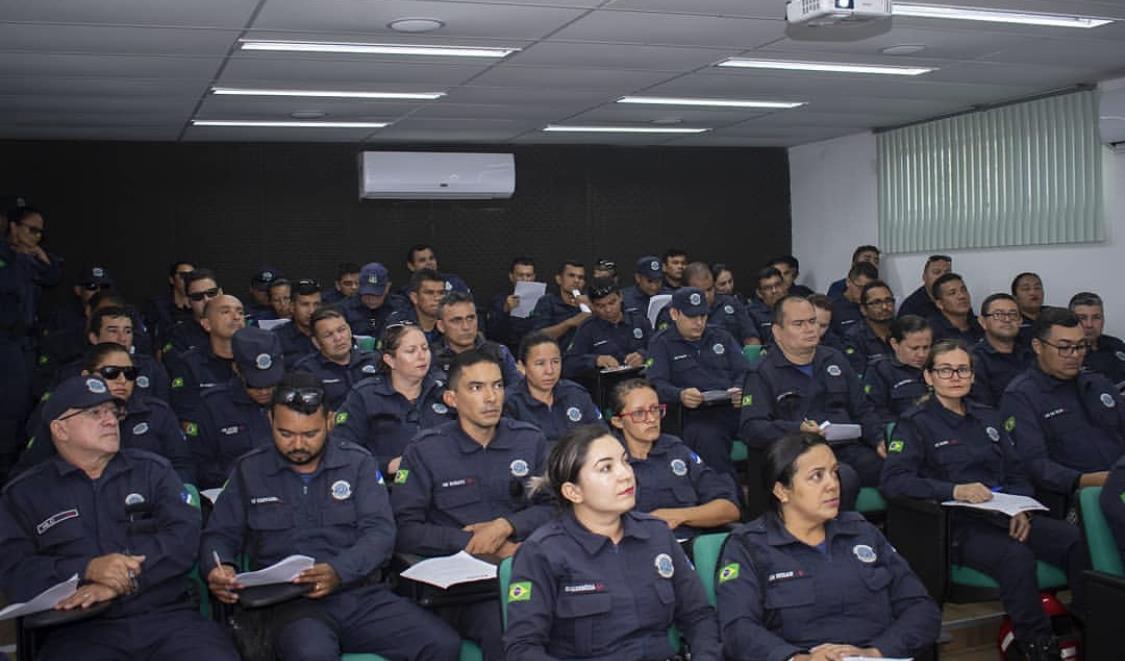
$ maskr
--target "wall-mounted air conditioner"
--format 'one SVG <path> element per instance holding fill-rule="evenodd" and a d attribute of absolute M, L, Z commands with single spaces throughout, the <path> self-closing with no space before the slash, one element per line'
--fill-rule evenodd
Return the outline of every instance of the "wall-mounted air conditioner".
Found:
<path fill-rule="evenodd" d="M 513 153 L 410 152 L 375 151 L 362 153 L 360 159 L 360 197 L 366 199 L 486 199 L 511 198 L 515 189 L 515 170 Z"/>

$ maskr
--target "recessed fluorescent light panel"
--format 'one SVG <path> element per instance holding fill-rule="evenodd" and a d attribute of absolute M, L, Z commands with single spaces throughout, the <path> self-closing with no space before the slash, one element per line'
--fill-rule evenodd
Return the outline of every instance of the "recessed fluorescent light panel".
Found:
<path fill-rule="evenodd" d="M 421 93 L 379 92 L 357 91 L 302 90 L 288 89 L 262 89 L 213 87 L 211 91 L 216 95 L 261 96 L 332 98 L 351 98 L 383 100 L 434 100 L 445 96 L 445 92 Z"/>
<path fill-rule="evenodd" d="M 935 70 L 934 68 L 899 66 L 797 61 L 738 58 L 731 58 L 716 64 L 720 67 L 729 67 L 763 69 L 780 70 L 871 74 L 913 76 L 924 74 Z"/>
<path fill-rule="evenodd" d="M 711 129 L 705 128 L 637 127 L 595 126 L 563 125 L 549 125 L 542 129 L 545 132 L 605 133 L 626 133 L 649 134 L 696 134 L 705 132 Z"/>
<path fill-rule="evenodd" d="M 264 121 L 242 120 L 198 120 L 192 119 L 192 126 L 215 127 L 263 127 L 286 128 L 382 128 L 390 124 L 388 122 L 357 122 L 335 121 Z"/>
<path fill-rule="evenodd" d="M 902 4 L 895 2 L 891 12 L 896 16 L 1009 23 L 1016 24 L 1091 29 L 1114 22 L 1113 20 L 1070 15 L 1032 13 L 979 8 L 906 3 Z"/>
<path fill-rule="evenodd" d="M 259 40 L 243 40 L 240 47 L 244 50 L 299 52 L 344 53 L 402 55 L 448 57 L 493 58 L 503 58 L 521 49 L 515 48 L 454 47 L 430 45 L 382 44 L 351 42 L 316 42 Z"/>
<path fill-rule="evenodd" d="M 669 97 L 625 96 L 618 100 L 617 103 L 655 105 L 695 106 L 702 107 L 737 108 L 788 109 L 795 108 L 805 104 L 805 102 L 790 102 L 707 98 Z"/>

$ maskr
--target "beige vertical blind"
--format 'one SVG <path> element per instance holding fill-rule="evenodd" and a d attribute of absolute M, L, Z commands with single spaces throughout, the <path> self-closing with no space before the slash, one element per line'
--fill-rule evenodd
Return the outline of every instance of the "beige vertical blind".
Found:
<path fill-rule="evenodd" d="M 1025 102 L 888 131 L 877 135 L 879 192 L 878 197 L 880 247 L 891 253 L 926 252 L 941 250 L 1102 241 L 1104 237 L 1103 183 L 1097 111 L 1098 100 L 1095 91 L 1083 91 Z"/>

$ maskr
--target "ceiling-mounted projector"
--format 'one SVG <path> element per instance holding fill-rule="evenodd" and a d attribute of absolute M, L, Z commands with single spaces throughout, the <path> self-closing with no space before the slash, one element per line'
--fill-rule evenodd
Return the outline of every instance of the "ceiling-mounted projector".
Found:
<path fill-rule="evenodd" d="M 786 5 L 786 17 L 788 22 L 795 25 L 820 26 L 867 23 L 890 18 L 892 13 L 892 0 L 789 0 Z"/>

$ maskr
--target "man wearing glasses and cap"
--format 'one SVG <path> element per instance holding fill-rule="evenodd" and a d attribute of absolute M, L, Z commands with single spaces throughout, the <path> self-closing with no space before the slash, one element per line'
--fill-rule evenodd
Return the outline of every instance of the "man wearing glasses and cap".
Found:
<path fill-rule="evenodd" d="M 186 502 L 187 492 L 166 459 L 143 450 L 121 449 L 118 418 L 123 402 L 115 398 L 103 380 L 94 376 L 76 376 L 62 383 L 42 409 L 58 454 L 7 484 L 0 509 L 0 583 L 8 599 L 23 602 L 76 574 L 80 583 L 76 592 L 54 608 L 75 611 L 75 621 L 47 629 L 36 659 L 151 658 L 190 661 L 203 658 L 235 661 L 239 657 L 218 625 L 203 619 L 187 597 L 188 573 L 194 562 L 200 536 L 200 513 Z M 82 616 L 82 610 L 101 605 L 106 609 Z"/>
<path fill-rule="evenodd" d="M 72 289 L 74 297 L 54 312 L 43 324 L 42 336 L 48 337 L 67 333 L 81 337 L 84 333 L 89 313 L 89 301 L 99 292 L 113 287 L 114 281 L 108 270 L 101 266 L 90 266 L 82 269 Z"/>
<path fill-rule="evenodd" d="M 321 305 L 321 292 L 319 283 L 315 280 L 306 278 L 293 282 L 290 295 L 292 319 L 289 323 L 281 325 L 273 330 L 281 341 L 285 364 L 289 369 L 306 356 L 316 352 L 312 337 L 312 331 L 310 323 L 313 314 Z"/>
<path fill-rule="evenodd" d="M 387 268 L 379 262 L 373 262 L 364 265 L 360 271 L 358 294 L 348 300 L 343 309 L 352 331 L 353 335 L 377 338 L 381 336 L 388 319 L 398 308 L 410 304 L 397 295 L 390 292 L 391 282 Z"/>
<path fill-rule="evenodd" d="M 999 406 L 1004 423 L 1037 490 L 1065 498 L 1081 487 L 1103 485 L 1107 472 L 1125 451 L 1125 403 L 1114 385 L 1101 374 L 1080 371 L 1088 346 L 1081 324 L 1074 313 L 1062 308 L 1044 308 L 1033 326 L 1031 347 L 1037 357 L 1032 366 L 1014 378 L 1003 393 Z"/>
<path fill-rule="evenodd" d="M 235 459 L 252 449 L 268 444 L 271 430 L 267 412 L 274 389 L 285 373 L 281 342 L 274 333 L 255 327 L 245 327 L 234 333 L 231 343 L 234 375 L 223 383 L 210 388 L 203 393 L 196 415 L 184 422 L 184 429 L 195 455 L 197 484 L 202 490 L 222 486 Z"/>
<path fill-rule="evenodd" d="M 344 653 L 377 653 L 392 658 L 444 661 L 458 657 L 460 642 L 456 633 L 438 618 L 395 594 L 378 577 L 378 569 L 387 562 L 394 548 L 395 526 L 384 482 L 372 456 L 363 448 L 349 442 L 327 442 L 328 412 L 315 376 L 292 372 L 282 379 L 267 402 L 271 412 L 269 430 L 271 441 L 237 459 L 228 484 L 219 497 L 200 546 L 210 591 L 223 603 L 238 604 L 240 587 L 234 577 L 239 555 L 246 552 L 252 569 L 267 567 L 295 553 L 313 557 L 316 562 L 293 582 L 307 587 L 305 594 L 271 607 L 268 636 L 286 659 L 333 659 Z"/>

